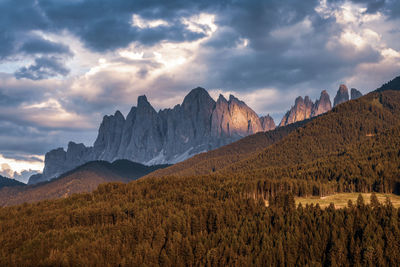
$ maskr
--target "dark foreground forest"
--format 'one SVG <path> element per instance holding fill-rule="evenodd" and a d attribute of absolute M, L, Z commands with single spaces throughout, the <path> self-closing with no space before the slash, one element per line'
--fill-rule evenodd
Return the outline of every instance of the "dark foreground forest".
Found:
<path fill-rule="evenodd" d="M 126 185 L 113 183 L 102 185 L 94 193 L 78 195 L 65 199 L 0 209 L 0 266 L 215 266 L 397 266 L 400 261 L 400 209 L 394 209 L 389 200 L 382 204 L 373 199 L 370 205 L 365 205 L 362 198 L 342 209 L 336 209 L 332 206 L 322 210 L 319 206 L 294 206 L 293 194 L 279 194 L 270 200 L 270 206 L 266 207 L 263 200 L 251 198 L 237 191 L 241 186 L 231 181 L 207 177 L 203 179 L 193 178 L 184 179 L 151 179 Z"/>

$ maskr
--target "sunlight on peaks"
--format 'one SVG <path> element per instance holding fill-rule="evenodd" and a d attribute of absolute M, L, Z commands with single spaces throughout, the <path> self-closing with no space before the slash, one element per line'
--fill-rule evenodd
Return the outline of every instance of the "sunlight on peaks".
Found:
<path fill-rule="evenodd" d="M 136 14 L 133 14 L 132 19 L 132 25 L 142 29 L 145 28 L 154 28 L 160 26 L 167 26 L 169 25 L 168 22 L 160 19 L 154 20 L 145 19 L 140 16 Z"/>

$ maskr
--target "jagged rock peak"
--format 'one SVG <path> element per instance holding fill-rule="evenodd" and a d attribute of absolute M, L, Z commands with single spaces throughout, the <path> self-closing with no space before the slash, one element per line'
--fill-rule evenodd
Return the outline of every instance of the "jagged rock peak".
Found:
<path fill-rule="evenodd" d="M 114 117 L 122 118 L 125 119 L 125 118 L 122 113 L 118 110 L 114 113 Z"/>
<path fill-rule="evenodd" d="M 323 97 L 328 97 L 329 100 L 329 95 L 326 90 L 322 90 L 324 91 L 321 91 L 321 94 L 320 99 Z"/>
<path fill-rule="evenodd" d="M 319 100 L 316 100 L 312 110 L 311 117 L 317 116 L 331 110 L 332 106 L 331 104 L 330 97 L 326 90 L 323 90 L 321 93 Z"/>
<path fill-rule="evenodd" d="M 186 95 L 189 96 L 196 96 L 205 95 L 209 96 L 209 94 L 207 90 L 201 87 L 197 87 L 193 89 Z"/>
<path fill-rule="evenodd" d="M 347 86 L 343 84 L 341 84 L 334 99 L 334 107 L 340 104 L 349 100 L 349 94 Z"/>
<path fill-rule="evenodd" d="M 241 101 L 236 97 L 234 95 L 230 94 L 229 97 L 229 102 L 235 101 L 239 102 L 243 102 Z"/>
<path fill-rule="evenodd" d="M 291 107 L 291 108 L 285 115 L 282 119 L 279 125 L 280 126 L 284 126 L 295 122 L 304 120 L 310 118 L 312 111 L 313 107 L 313 103 L 307 95 L 303 100 L 303 97 L 299 96 L 300 97 L 297 97 L 295 101 L 295 105 Z"/>
<path fill-rule="evenodd" d="M 276 128 L 276 125 L 272 117 L 268 114 L 265 116 L 260 117 L 261 127 L 262 125 L 263 131 L 268 131 L 272 130 Z"/>
<path fill-rule="evenodd" d="M 362 93 L 355 88 L 351 88 L 351 100 L 353 100 L 358 98 L 362 96 Z"/>
<path fill-rule="evenodd" d="M 300 103 L 304 103 L 304 100 L 302 96 L 298 96 L 295 100 L 295 105 L 299 104 Z"/>
<path fill-rule="evenodd" d="M 256 133 L 263 130 L 260 119 L 257 114 L 242 101 L 230 94 L 228 102 L 222 95 L 220 95 L 213 111 L 211 121 L 211 136 L 219 138 L 227 138 L 225 137 L 236 139 L 251 134 Z"/>
<path fill-rule="evenodd" d="M 220 94 L 218 98 L 217 102 L 228 102 L 226 98 L 221 94 Z"/>
<path fill-rule="evenodd" d="M 137 107 L 133 107 L 125 118 L 118 110 L 113 115 L 105 116 L 99 128 L 97 138 L 92 147 L 86 147 L 82 144 L 69 143 L 67 153 L 62 149 L 50 152 L 46 155 L 44 172 L 41 179 L 50 179 L 87 162 L 93 160 L 100 160 L 113 161 L 117 159 L 127 159 L 149 165 L 158 163 L 176 163 L 198 153 L 210 150 L 237 140 L 242 137 L 251 134 L 272 129 L 276 125 L 269 116 L 261 118 L 243 102 L 231 95 L 228 100 L 220 94 L 217 103 L 204 88 L 198 87 L 188 92 L 181 105 L 177 105 L 172 109 L 166 109 L 156 112 L 144 95 L 138 97 Z"/>
<path fill-rule="evenodd" d="M 142 106 L 146 106 L 150 105 L 150 104 L 147 99 L 146 95 L 140 95 L 139 97 L 138 95 L 137 106 L 138 108 Z"/>
<path fill-rule="evenodd" d="M 198 103 L 199 105 L 203 105 L 203 104 L 207 106 L 211 104 L 211 105 L 215 104 L 215 102 L 211 97 L 207 91 L 203 88 L 202 87 L 198 87 L 193 89 L 185 96 L 181 106 L 186 107 L 195 103 Z"/>

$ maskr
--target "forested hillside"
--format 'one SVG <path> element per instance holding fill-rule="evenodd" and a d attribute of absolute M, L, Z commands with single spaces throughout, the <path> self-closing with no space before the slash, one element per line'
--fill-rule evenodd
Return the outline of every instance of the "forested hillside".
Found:
<path fill-rule="evenodd" d="M 259 170 L 271 168 L 278 168 L 287 169 L 298 164 L 312 165 L 314 161 L 332 155 L 341 155 L 348 147 L 356 144 L 361 145 L 374 139 L 380 134 L 384 133 L 400 123 L 400 93 L 393 91 L 385 91 L 380 93 L 375 92 L 361 98 L 344 103 L 336 107 L 330 112 L 313 120 L 302 127 L 295 130 L 285 138 L 267 148 L 263 151 L 240 162 L 225 167 L 220 173 L 224 175 L 237 175 L 248 176 L 255 173 Z M 318 177 L 314 177 L 313 180 L 318 180 Z M 279 175 L 275 178 L 282 178 Z M 352 163 L 357 165 L 356 161 Z"/>
<path fill-rule="evenodd" d="M 182 162 L 175 164 L 170 167 L 158 170 L 149 174 L 149 177 L 165 176 L 170 175 L 179 176 L 202 175 L 209 174 L 217 171 L 228 165 L 239 161 L 249 157 L 252 155 L 262 151 L 269 146 L 285 137 L 294 130 L 305 125 L 309 120 L 298 122 L 266 132 L 260 132 L 256 134 L 242 138 L 238 141 L 214 150 L 204 153 L 202 153 Z"/>
<path fill-rule="evenodd" d="M 0 265 L 69 266 L 141 266 L 145 265 L 176 266 L 294 266 L 335 266 L 339 265 L 382 266 L 394 266 L 400 260 L 398 250 L 400 243 L 400 210 L 396 210 L 389 202 L 384 205 L 372 201 L 373 205 L 364 205 L 362 198 L 345 209 L 337 210 L 332 207 L 323 210 L 317 206 L 295 207 L 292 195 L 277 195 L 267 208 L 263 202 L 250 197 L 243 182 L 232 179 L 221 179 L 217 177 L 189 177 L 185 179 L 171 177 L 166 179 L 151 178 L 139 180 L 128 184 L 111 183 L 99 186 L 95 193 L 76 195 L 69 198 L 0 209 Z"/>

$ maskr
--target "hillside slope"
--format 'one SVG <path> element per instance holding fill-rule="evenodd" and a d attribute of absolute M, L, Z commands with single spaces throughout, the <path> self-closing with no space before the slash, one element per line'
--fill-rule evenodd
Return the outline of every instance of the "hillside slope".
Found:
<path fill-rule="evenodd" d="M 119 160 L 112 163 L 101 161 L 92 161 L 76 168 L 62 175 L 58 178 L 53 180 L 32 185 L 24 186 L 5 187 L 0 190 L 0 206 L 6 206 L 20 204 L 26 202 L 34 202 L 47 199 L 65 198 L 75 193 L 91 192 L 97 188 L 99 184 L 110 182 L 124 182 L 126 183 L 139 178 L 159 168 L 163 168 L 169 165 L 163 165 L 147 166 L 127 160 Z"/>
<path fill-rule="evenodd" d="M 19 186 L 24 186 L 25 184 L 14 179 L 11 179 L 6 177 L 0 176 L 0 189 L 4 187 Z"/>
<path fill-rule="evenodd" d="M 233 143 L 211 151 L 199 154 L 189 159 L 166 168 L 155 171 L 145 177 L 167 176 L 169 175 L 180 176 L 205 175 L 213 173 L 229 165 L 244 159 L 252 155 L 262 151 L 269 146 L 280 140 L 296 129 L 303 126 L 311 120 L 306 120 L 285 126 L 276 128 L 277 129 L 265 132 L 261 132 L 250 136 L 245 137 Z"/>
<path fill-rule="evenodd" d="M 281 140 L 270 146 L 263 151 L 240 162 L 228 166 L 221 170 L 221 174 L 243 173 L 244 176 L 249 172 L 269 167 L 285 167 L 297 164 L 302 164 L 313 161 L 330 154 L 339 152 L 349 145 L 364 141 L 373 136 L 392 128 L 400 122 L 400 92 L 392 91 L 385 91 L 381 92 L 374 92 L 358 99 L 341 104 L 329 112 L 313 120 L 302 127 L 297 129 Z"/>

